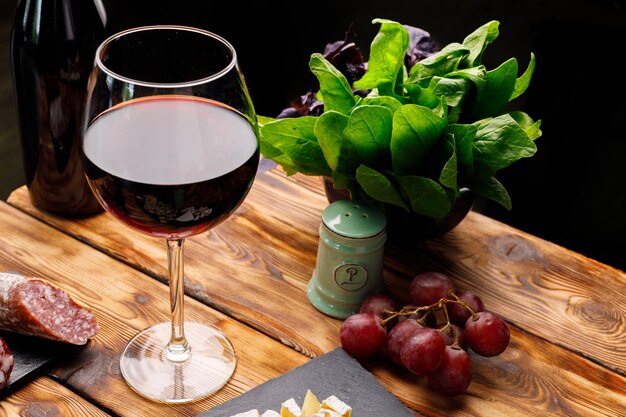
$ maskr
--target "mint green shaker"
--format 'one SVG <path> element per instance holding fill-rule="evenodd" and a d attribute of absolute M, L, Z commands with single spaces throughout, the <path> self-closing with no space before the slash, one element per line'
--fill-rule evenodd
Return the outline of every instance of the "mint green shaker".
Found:
<path fill-rule="evenodd" d="M 316 266 L 308 285 L 308 298 L 312 305 L 322 312 L 332 317 L 344 319 L 357 312 L 362 301 L 370 294 L 383 290 L 383 281 L 384 245 L 386 241 L 386 217 L 381 210 L 363 203 L 346 200 L 339 200 L 329 205 L 323 212 L 319 232 L 319 241 Z"/>

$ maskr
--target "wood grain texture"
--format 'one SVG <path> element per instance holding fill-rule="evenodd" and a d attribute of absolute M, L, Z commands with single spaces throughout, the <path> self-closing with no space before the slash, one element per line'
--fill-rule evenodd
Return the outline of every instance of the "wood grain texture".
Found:
<path fill-rule="evenodd" d="M 449 273 L 459 287 L 471 289 L 480 294 L 489 309 L 503 315 L 512 325 L 512 344 L 502 357 L 486 359 L 473 356 L 474 380 L 467 395 L 451 400 L 438 397 L 428 390 L 424 379 L 416 378 L 379 360 L 365 365 L 381 382 L 407 405 L 425 415 L 503 415 L 512 416 L 565 415 L 584 416 L 621 415 L 626 408 L 623 347 L 625 303 L 616 295 L 626 293 L 626 280 L 623 273 L 472 212 L 459 227 L 444 237 L 409 247 L 387 246 L 385 277 L 388 290 L 400 298 L 405 297 L 409 279 L 418 272 L 433 269 Z M 318 178 L 296 176 L 287 178 L 281 171 L 271 171 L 258 177 L 248 198 L 232 218 L 211 232 L 188 240 L 186 256 L 187 291 L 196 298 L 313 357 L 337 347 L 340 321 L 324 316 L 311 307 L 306 297 L 306 285 L 314 268 L 321 212 L 327 204 Z M 30 206 L 25 190 L 21 188 L 11 195 L 9 202 L 36 217 L 164 281 L 165 250 L 160 242 L 127 230 L 106 214 L 91 218 L 71 221 L 42 213 Z M 594 298 L 597 307 L 585 303 Z M 606 291 L 607 298 L 598 297 Z"/>
<path fill-rule="evenodd" d="M 151 324 L 169 319 L 168 293 L 165 285 L 46 225 L 4 203 L 0 203 L 0 222 L 2 229 L 0 236 L 0 269 L 43 278 L 68 291 L 76 301 L 92 309 L 101 328 L 97 336 L 75 355 L 60 363 L 50 372 L 74 389 L 118 415 L 135 417 L 140 409 L 143 415 L 165 415 L 169 414 L 192 416 L 232 398 L 269 379 L 280 375 L 305 362 L 307 358 L 290 348 L 265 336 L 237 321 L 227 317 L 192 299 L 186 301 L 186 316 L 189 320 L 203 322 L 216 326 L 229 336 L 238 356 L 238 364 L 232 381 L 215 395 L 204 400 L 189 405 L 169 406 L 148 401 L 133 393 L 124 382 L 119 371 L 119 356 L 125 344 L 135 333 Z"/>
<path fill-rule="evenodd" d="M 510 345 L 504 353 L 497 357 L 483 358 L 470 352 L 473 380 L 465 395 L 453 398 L 443 397 L 430 391 L 425 377 L 418 377 L 385 361 L 370 361 L 364 365 L 370 371 L 405 404 L 409 404 L 422 414 L 432 416 L 556 416 L 580 417 L 626 416 L 626 379 L 618 374 L 584 359 L 577 355 L 539 338 L 533 337 L 512 327 Z"/>
<path fill-rule="evenodd" d="M 507 320 L 528 332 L 589 357 L 622 375 L 626 375 L 626 274 L 618 270 L 473 212 L 457 230 L 439 239 L 424 243 L 418 259 L 398 255 L 388 263 L 396 273 L 409 276 L 416 271 L 427 269 L 442 269 L 448 272 L 458 286 L 479 293 L 487 307 L 504 316 Z"/>
<path fill-rule="evenodd" d="M 0 401 L 0 417 L 59 417 L 63 416 L 82 417 L 102 417 L 111 416 L 86 400 L 57 382 L 46 376 L 40 376 Z"/>

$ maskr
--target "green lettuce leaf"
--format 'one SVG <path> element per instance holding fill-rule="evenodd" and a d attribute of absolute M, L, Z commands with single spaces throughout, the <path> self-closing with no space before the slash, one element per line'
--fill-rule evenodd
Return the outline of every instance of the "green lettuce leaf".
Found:
<path fill-rule="evenodd" d="M 434 111 L 426 107 L 410 104 L 404 105 L 393 114 L 393 126 L 390 146 L 393 169 L 399 175 L 406 175 L 418 173 L 421 164 L 425 161 L 430 151 L 437 141 L 445 128 L 447 122 L 445 113 L 447 106 L 443 103 Z"/>
<path fill-rule="evenodd" d="M 518 68 L 517 59 L 511 58 L 495 69 L 485 73 L 486 82 L 482 86 L 478 88 L 476 102 L 472 112 L 472 117 L 479 119 L 496 116 L 503 113 L 515 86 Z"/>
<path fill-rule="evenodd" d="M 504 186 L 494 177 L 489 177 L 487 180 L 471 184 L 471 189 L 481 195 L 498 203 L 508 210 L 512 210 L 512 203 L 509 195 Z"/>
<path fill-rule="evenodd" d="M 428 89 L 435 95 L 439 97 L 444 97 L 447 105 L 451 107 L 455 107 L 460 106 L 469 91 L 471 83 L 467 78 L 452 78 L 435 76 L 431 80 Z"/>
<path fill-rule="evenodd" d="M 313 53 L 310 59 L 309 67 L 318 80 L 320 85 L 321 96 L 323 97 L 324 107 L 324 111 L 337 111 L 344 114 L 348 114 L 357 102 L 357 97 L 352 93 L 352 89 L 344 75 L 338 70 L 319 53 Z"/>
<path fill-rule="evenodd" d="M 469 54 L 466 58 L 464 63 L 467 67 L 471 67 L 481 64 L 482 56 L 487 46 L 493 42 L 499 36 L 499 22 L 494 20 L 483 25 L 467 36 L 463 41 L 463 45 L 469 49 Z"/>
<path fill-rule="evenodd" d="M 260 151 L 265 158 L 270 159 L 280 165 L 288 176 L 296 174 L 298 172 L 298 168 L 294 162 L 286 155 L 282 152 L 265 141 L 261 140 L 260 143 Z"/>
<path fill-rule="evenodd" d="M 411 210 L 404 200 L 400 192 L 385 175 L 365 165 L 360 165 L 356 171 L 356 178 L 359 184 L 366 194 L 378 201 L 404 208 L 407 212 Z"/>
<path fill-rule="evenodd" d="M 316 118 L 308 116 L 299 118 L 280 119 L 266 124 L 261 128 L 261 149 L 267 153 L 267 157 L 273 156 L 277 158 L 275 161 L 283 166 L 288 173 L 296 170 L 307 175 L 330 175 L 330 170 L 313 130 L 316 122 Z"/>
<path fill-rule="evenodd" d="M 364 161 L 369 164 L 376 165 L 389 156 L 389 148 L 391 137 L 393 112 L 388 108 L 382 106 L 368 105 L 363 105 L 354 109 L 349 118 L 347 127 L 344 129 L 343 134 L 352 144 Z"/>
<path fill-rule="evenodd" d="M 535 144 L 528 136 L 522 127 L 508 113 L 494 118 L 487 119 L 474 123 L 478 129 L 473 143 L 474 165 L 474 170 L 476 174 L 480 174 L 483 178 L 491 176 L 497 171 L 510 165 L 520 159 L 534 155 L 537 149 Z"/>
<path fill-rule="evenodd" d="M 367 71 L 363 77 L 354 83 L 354 87 L 360 89 L 372 89 L 376 88 L 387 93 L 386 95 L 390 95 L 395 89 L 395 85 L 399 72 L 403 69 L 404 61 L 409 42 L 409 36 L 407 31 L 400 23 L 385 19 L 374 19 L 372 23 L 380 23 L 381 26 L 371 45 Z"/>
<path fill-rule="evenodd" d="M 363 98 L 359 104 L 364 106 L 368 105 L 377 106 L 382 106 L 387 108 L 393 113 L 402 106 L 401 102 L 395 98 L 390 96 L 376 96 L 370 97 Z"/>
<path fill-rule="evenodd" d="M 457 165 L 457 157 L 456 148 L 454 140 L 454 137 L 447 135 L 443 147 L 442 151 L 439 156 L 440 156 L 442 168 L 439 177 L 439 184 L 454 192 L 450 193 L 454 196 L 458 187 L 457 176 L 458 172 Z"/>
<path fill-rule="evenodd" d="M 535 54 L 531 53 L 530 61 L 528 66 L 524 73 L 518 78 L 517 78 L 513 92 L 509 100 L 510 101 L 518 97 L 524 93 L 530 84 L 535 68 L 536 64 L 535 59 Z"/>
<path fill-rule="evenodd" d="M 418 62 L 410 69 L 408 81 L 416 83 L 424 87 L 428 86 L 430 79 L 434 76 L 444 76 L 458 69 L 462 61 L 466 59 L 471 50 L 459 43 L 452 43 L 447 45 L 438 52 Z"/>
<path fill-rule="evenodd" d="M 324 157 L 329 167 L 334 171 L 338 172 L 347 177 L 354 177 L 354 172 L 360 163 L 358 153 L 353 145 L 342 133 L 348 125 L 349 117 L 336 111 L 323 112 L 325 113 L 318 117 L 314 127 L 314 133 L 318 140 Z"/>
<path fill-rule="evenodd" d="M 410 203 L 411 210 L 416 213 L 426 216 L 439 219 L 443 218 L 450 212 L 451 208 L 450 200 L 446 192 L 440 184 L 428 178 L 419 176 L 397 176 L 397 180 L 403 192 L 407 197 Z"/>
<path fill-rule="evenodd" d="M 473 178 L 473 142 L 478 130 L 477 126 L 473 125 L 467 125 L 455 124 L 448 126 L 447 131 L 454 139 L 457 158 L 457 168 L 460 175 L 463 175 L 467 178 Z"/>
<path fill-rule="evenodd" d="M 527 114 L 521 111 L 513 111 L 508 113 L 524 130 L 530 140 L 534 141 L 542 135 L 542 131 L 540 129 L 541 124 L 541 120 L 535 121 Z"/>

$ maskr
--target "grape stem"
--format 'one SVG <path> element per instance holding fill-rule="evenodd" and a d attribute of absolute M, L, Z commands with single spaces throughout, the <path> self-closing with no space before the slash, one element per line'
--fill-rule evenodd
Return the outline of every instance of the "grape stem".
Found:
<path fill-rule="evenodd" d="M 477 320 L 479 317 L 473 309 L 468 304 L 463 301 L 450 289 L 447 295 L 430 305 L 415 307 L 405 307 L 398 311 L 389 310 L 385 308 L 381 309 L 382 316 L 381 323 L 384 327 L 389 322 L 394 319 L 401 316 L 408 316 L 417 314 L 421 312 L 425 312 L 421 317 L 414 319 L 420 324 L 425 326 L 427 317 L 437 311 L 442 311 L 445 321 L 443 326 L 437 330 L 442 333 L 447 330 L 452 330 L 454 333 L 454 343 L 450 346 L 455 349 L 461 349 L 458 340 L 459 336 L 457 331 L 451 324 L 447 306 L 449 304 L 460 304 L 470 312 L 473 319 Z"/>

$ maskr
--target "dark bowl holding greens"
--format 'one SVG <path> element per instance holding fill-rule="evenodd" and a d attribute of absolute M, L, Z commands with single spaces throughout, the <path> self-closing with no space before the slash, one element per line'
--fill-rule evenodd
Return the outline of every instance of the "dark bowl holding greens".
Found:
<path fill-rule="evenodd" d="M 447 221 L 452 217 L 466 214 L 476 193 L 511 210 L 512 204 L 506 189 L 496 178 L 498 172 L 520 159 L 533 156 L 537 149 L 534 141 L 541 136 L 540 123 L 521 111 L 509 110 L 512 101 L 524 93 L 529 86 L 535 66 L 535 56 L 531 53 L 528 68 L 520 76 L 517 60 L 513 57 L 492 70 L 480 62 L 485 50 L 499 35 L 499 21 L 490 21 L 466 37 L 462 43 L 452 43 L 439 50 L 425 31 L 385 19 L 375 19 L 381 28 L 371 45 L 368 62 L 359 62 L 360 52 L 348 37 L 342 42 L 330 44 L 324 54 L 313 53 L 308 66 L 318 82 L 314 89 L 294 102 L 276 118 L 260 117 L 261 153 L 280 165 L 289 176 L 296 173 L 331 178 L 334 189 L 346 191 L 351 198 L 380 206 L 387 212 L 389 221 L 414 219 L 422 225 L 445 225 L 419 237 L 428 238 L 452 229 L 459 221 Z"/>

